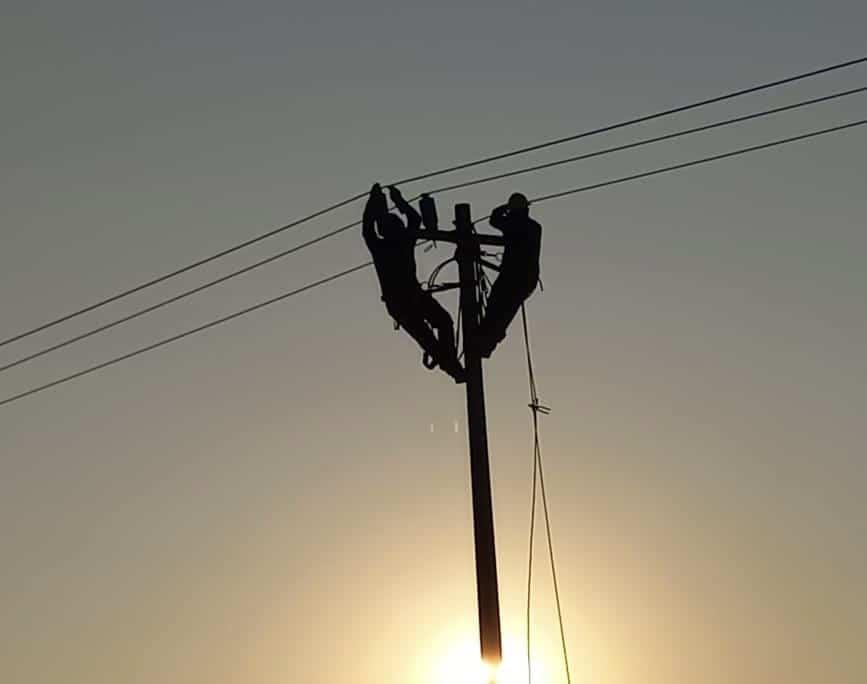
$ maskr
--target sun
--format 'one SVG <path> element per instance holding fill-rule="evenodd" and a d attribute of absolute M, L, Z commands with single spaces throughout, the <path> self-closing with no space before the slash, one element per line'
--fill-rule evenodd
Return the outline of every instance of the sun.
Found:
<path fill-rule="evenodd" d="M 494 674 L 494 668 L 483 662 L 479 655 L 478 646 L 469 639 L 463 639 L 451 644 L 441 656 L 436 668 L 433 680 L 434 684 L 445 684 L 449 682 L 456 684 L 488 684 Z"/>
<path fill-rule="evenodd" d="M 503 662 L 496 666 L 485 663 L 480 658 L 477 638 L 470 634 L 463 634 L 447 643 L 436 660 L 431 684 L 524 684 L 528 681 L 527 672 L 526 651 L 520 640 L 507 638 L 504 643 Z M 544 663 L 533 661 L 532 666 L 533 684 L 549 684 Z"/>

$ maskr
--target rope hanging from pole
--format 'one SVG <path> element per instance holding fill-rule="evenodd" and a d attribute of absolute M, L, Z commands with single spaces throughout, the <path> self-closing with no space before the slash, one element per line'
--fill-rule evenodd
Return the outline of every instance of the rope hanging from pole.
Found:
<path fill-rule="evenodd" d="M 571 676 L 556 566 L 554 553 L 549 510 L 543 468 L 540 440 L 540 415 L 549 415 L 552 409 L 540 403 L 534 372 L 525 305 L 522 305 L 521 312 L 528 371 L 530 402 L 527 406 L 531 409 L 534 438 L 533 468 L 528 561 L 526 615 L 526 635 L 528 682 L 532 684 L 531 627 L 533 552 L 535 537 L 537 498 L 537 490 L 541 495 L 549 560 L 552 577 L 563 658 L 567 684 L 571 684 Z"/>

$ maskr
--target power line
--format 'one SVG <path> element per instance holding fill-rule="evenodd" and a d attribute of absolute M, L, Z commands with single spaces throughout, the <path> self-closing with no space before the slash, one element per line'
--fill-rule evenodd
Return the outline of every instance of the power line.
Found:
<path fill-rule="evenodd" d="M 591 185 L 533 198 L 531 203 L 539 203 L 558 198 L 600 188 L 696 166 L 761 150 L 818 137 L 867 124 L 867 119 L 861 119 L 853 122 L 789 137 L 766 143 L 751 146 L 725 153 L 710 156 L 688 162 L 673 165 L 646 172 L 631 175 Z"/>
<path fill-rule="evenodd" d="M 426 194 L 438 195 L 461 188 L 477 185 L 606 155 L 713 129 L 781 113 L 833 100 L 867 91 L 865 86 L 786 105 L 667 134 L 653 137 L 584 154 L 438 188 Z M 279 260 L 360 225 L 361 221 L 355 221 L 346 225 L 220 277 L 100 326 L 94 328 L 0 366 L 1 373 L 111 329 L 198 293 Z"/>
<path fill-rule="evenodd" d="M 867 118 L 852 122 L 762 144 L 739 149 L 729 152 L 605 181 L 539 197 L 532 199 L 533 204 L 557 198 L 624 183 L 691 167 L 760 150 L 817 137 L 867 124 Z M 154 349 L 265 307 L 273 303 L 321 285 L 372 265 L 372 261 L 360 265 L 304 287 L 268 300 L 225 317 L 98 365 L 0 401 L 0 407 L 26 397 Z M 473 221 L 477 223 L 490 217 L 482 217 Z M 352 226 L 346 226 L 337 230 L 343 230 Z"/>
<path fill-rule="evenodd" d="M 867 57 L 861 57 L 773 81 L 734 91 L 711 98 L 622 121 L 617 123 L 521 148 L 505 153 L 486 157 L 396 181 L 391 184 L 399 185 L 418 181 L 543 149 L 701 107 L 795 82 L 867 62 Z M 53 327 L 158 284 L 310 221 L 363 198 L 367 193 L 360 193 L 277 228 L 271 230 L 164 274 L 7 338 L 0 340 L 0 347 L 7 345 Z"/>
<path fill-rule="evenodd" d="M 12 396 L 0 401 L 0 407 L 4 406 L 33 395 L 93 373 L 108 367 L 220 325 L 294 296 L 326 284 L 371 266 L 373 262 L 365 262 L 354 267 L 269 299 L 231 314 L 170 337 L 85 369 Z"/>
<path fill-rule="evenodd" d="M 761 118 L 849 96 L 867 91 L 867 85 L 857 88 L 838 92 L 828 95 L 756 112 L 662 135 L 636 141 L 554 161 L 441 187 L 426 193 L 432 195 L 534 172 L 644 146 L 663 141 L 674 139 L 701 132 Z"/>
<path fill-rule="evenodd" d="M 357 226 L 361 222 L 354 222 L 329 232 L 235 271 L 150 306 L 143 308 L 130 314 L 60 342 L 1 366 L 0 373 L 21 365 L 128 322 L 239 276 L 273 262 L 337 235 Z"/>
<path fill-rule="evenodd" d="M 616 178 L 601 182 L 533 198 L 530 201 L 532 205 L 558 198 L 620 184 L 696 166 L 761 150 L 818 137 L 867 124 L 867 118 L 836 126 L 739 149 L 690 161 Z M 491 217 L 489 215 L 472 220 L 474 225 Z"/>
<path fill-rule="evenodd" d="M 532 152 L 599 134 L 683 112 L 802 80 L 867 62 L 867 57 L 862 57 L 785 78 L 760 84 L 703 100 L 626 120 L 613 124 L 526 147 L 519 148 L 510 152 L 495 155 L 404 179 L 394 184 L 403 184 L 417 181 Z"/>
<path fill-rule="evenodd" d="M 366 196 L 366 192 L 346 199 L 275 229 L 266 232 L 172 271 L 144 282 L 138 285 L 110 296 L 86 306 L 35 327 L 0 341 L 0 347 L 7 345 L 70 320 L 163 282 L 190 271 L 290 229 L 301 225 L 325 214 L 347 205 Z"/>

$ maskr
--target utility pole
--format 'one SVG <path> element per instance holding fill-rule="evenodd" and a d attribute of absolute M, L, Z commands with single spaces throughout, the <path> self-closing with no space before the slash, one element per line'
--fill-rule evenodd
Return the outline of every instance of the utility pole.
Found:
<path fill-rule="evenodd" d="M 481 318 L 481 304 L 479 300 L 480 241 L 473 231 L 469 204 L 456 204 L 455 209 L 455 221 L 457 244 L 456 256 L 459 270 L 461 317 L 464 334 L 464 363 L 466 371 L 466 387 L 476 569 L 481 655 L 487 665 L 498 665 L 502 658 L 499 598 L 487 433 L 482 362 L 476 347 L 476 334 Z"/>
<path fill-rule="evenodd" d="M 482 360 L 478 352 L 477 337 L 482 311 L 479 291 L 482 273 L 481 245 L 504 246 L 506 240 L 501 236 L 475 234 L 469 204 L 456 204 L 455 209 L 455 230 L 439 230 L 435 207 L 430 196 L 422 196 L 420 206 L 425 229 L 420 235 L 434 241 L 439 240 L 456 244 L 455 257 L 458 265 L 459 282 L 442 285 L 431 291 L 438 292 L 459 288 L 461 323 L 464 333 L 463 353 L 466 376 L 466 388 L 475 556 L 481 658 L 487 666 L 494 668 L 500 664 L 502 659 L 501 627 L 489 457 L 488 449 Z"/>

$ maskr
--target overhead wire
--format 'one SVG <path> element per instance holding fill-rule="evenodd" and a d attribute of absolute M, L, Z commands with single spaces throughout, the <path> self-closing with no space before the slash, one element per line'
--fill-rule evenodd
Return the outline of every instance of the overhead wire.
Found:
<path fill-rule="evenodd" d="M 765 143 L 751 146 L 686 162 L 579 187 L 534 198 L 530 203 L 539 203 L 553 199 L 611 186 L 692 167 L 765 149 L 805 140 L 867 124 L 867 118 L 839 125 Z M 261 303 L 168 339 L 60 379 L 21 393 L 0 401 L 0 407 L 77 378 L 138 355 L 259 309 L 286 298 L 369 266 L 373 263 L 367 262 L 358 266 L 294 291 L 266 300 Z M 485 216 L 472 221 L 475 224 L 490 217 Z"/>
<path fill-rule="evenodd" d="M 541 143 L 516 149 L 508 152 L 495 155 L 406 178 L 393 184 L 402 184 L 424 180 L 437 176 L 501 160 L 589 137 L 691 110 L 802 80 L 867 62 L 867 56 L 854 59 L 780 79 L 733 91 L 717 96 L 653 113 L 632 118 L 617 123 L 554 139 Z"/>
<path fill-rule="evenodd" d="M 136 311 L 132 313 L 92 329 L 0 366 L 1 373 L 106 331 L 160 309 L 217 285 L 276 261 L 294 253 L 335 236 L 355 227 L 362 222 L 358 221 L 336 229 L 223 276 Z"/>
<path fill-rule="evenodd" d="M 0 340 L 0 347 L 7 345 L 38 333 L 117 301 L 188 272 L 271 237 L 290 229 L 301 225 L 360 199 L 367 195 L 363 193 L 346 199 L 314 212 L 280 227 L 271 230 L 164 274 L 153 278 L 133 287 L 107 297 L 69 313 L 4 339 Z"/>
<path fill-rule="evenodd" d="M 513 150 L 508 152 L 489 156 L 394 181 L 391 185 L 400 185 L 419 181 L 536 151 L 698 108 L 855 66 L 867 62 L 867 57 L 860 57 L 783 78 L 763 83 L 649 114 Z M 0 347 L 13 343 L 63 323 L 188 272 L 252 245 L 308 222 L 363 198 L 366 192 L 347 198 L 279 227 L 270 230 L 183 266 L 33 327 L 0 340 Z"/>
<path fill-rule="evenodd" d="M 867 124 L 867 118 L 847 123 L 780 139 L 766 143 L 754 145 L 719 154 L 708 156 L 702 158 L 616 178 L 605 181 L 532 198 L 529 201 L 531 205 L 562 197 L 581 193 L 650 177 L 705 164 L 758 151 L 818 137 L 853 128 Z M 475 224 L 490 218 L 490 214 L 472 220 Z"/>
<path fill-rule="evenodd" d="M 0 401 L 0 408 L 25 398 L 85 376 L 175 342 L 257 311 L 276 303 L 334 281 L 371 266 L 373 262 L 369 261 L 353 267 L 253 305 L 186 331 L 145 346 L 82 370 L 9 397 Z"/>
<path fill-rule="evenodd" d="M 640 140 L 554 161 L 438 188 L 425 193 L 432 196 L 446 193 L 458 189 L 504 179 L 640 147 L 722 127 L 744 122 L 834 100 L 867 91 L 867 85 L 851 89 L 741 116 L 725 119 L 700 126 Z M 0 366 L 1 373 L 108 330 L 218 285 L 277 261 L 351 229 L 362 223 L 358 220 L 222 276 L 102 325 L 41 349 Z M 408 201 L 415 201 L 420 196 L 414 196 Z"/>
<path fill-rule="evenodd" d="M 553 161 L 440 187 L 430 191 L 426 194 L 434 195 L 539 171 L 649 145 L 735 124 L 741 123 L 861 93 L 867 91 L 867 86 L 847 90 L 749 114 L 730 118 L 691 128 L 635 141 Z"/>

